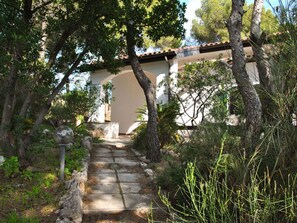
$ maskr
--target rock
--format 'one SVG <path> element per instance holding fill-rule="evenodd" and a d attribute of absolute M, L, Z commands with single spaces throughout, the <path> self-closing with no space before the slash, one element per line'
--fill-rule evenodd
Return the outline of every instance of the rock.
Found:
<path fill-rule="evenodd" d="M 74 222 L 70 220 L 71 219 L 65 218 L 64 219 L 58 218 L 56 221 L 56 223 L 70 223 Z"/>
<path fill-rule="evenodd" d="M 147 160 L 145 156 L 143 156 L 138 158 L 143 162 L 144 162 L 148 163 L 149 162 L 148 158 Z"/>
<path fill-rule="evenodd" d="M 87 181 L 88 165 L 90 160 L 90 156 L 89 152 L 87 152 L 88 154 L 84 160 L 82 161 L 83 167 L 81 171 L 74 171 L 72 174 L 72 179 L 66 182 L 65 183 L 65 184 L 67 191 L 60 199 L 59 205 L 60 207 L 59 211 L 57 212 L 59 216 L 58 217 L 56 221 L 56 223 L 81 223 L 82 221 L 82 213 L 83 215 L 82 208 L 82 200 L 85 189 L 85 182 Z"/>
<path fill-rule="evenodd" d="M 56 131 L 56 134 L 54 135 L 55 139 L 58 144 L 68 144 L 73 142 L 73 139 L 74 135 L 73 131 L 70 127 L 66 126 L 59 126 Z"/>
<path fill-rule="evenodd" d="M 70 222 L 81 222 L 82 220 L 82 199 L 80 194 L 78 190 L 76 190 L 69 193 L 69 196 L 64 203 L 62 208 L 59 213 L 60 213 L 60 218 L 64 219 L 68 218 L 73 220 Z"/>
<path fill-rule="evenodd" d="M 144 171 L 147 176 L 152 177 L 154 174 L 152 169 L 145 169 Z"/>
<path fill-rule="evenodd" d="M 228 125 L 234 126 L 238 126 L 240 123 L 240 115 L 237 115 L 233 114 L 229 116 L 227 122 Z"/>
<path fill-rule="evenodd" d="M 2 166 L 5 160 L 4 156 L 0 156 L 0 166 Z"/>
<path fill-rule="evenodd" d="M 147 167 L 147 163 L 143 162 L 140 163 L 141 168 L 143 168 L 143 169 Z"/>
<path fill-rule="evenodd" d="M 88 136 L 86 136 L 82 141 L 82 146 L 90 151 L 92 150 L 92 137 Z"/>
<path fill-rule="evenodd" d="M 132 148 L 131 147 L 131 151 L 134 152 L 135 155 L 137 156 L 141 156 L 142 154 L 134 149 Z"/>
<path fill-rule="evenodd" d="M 43 134 L 48 136 L 52 134 L 52 132 L 50 130 L 46 129 L 45 128 L 42 132 Z"/>

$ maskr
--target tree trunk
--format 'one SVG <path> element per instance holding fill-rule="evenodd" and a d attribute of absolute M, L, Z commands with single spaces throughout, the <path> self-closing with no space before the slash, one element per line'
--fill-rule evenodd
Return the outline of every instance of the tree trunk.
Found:
<path fill-rule="evenodd" d="M 150 80 L 145 74 L 138 60 L 135 50 L 135 44 L 133 32 L 133 25 L 128 24 L 127 27 L 127 35 L 126 35 L 128 51 L 129 59 L 132 69 L 137 80 L 144 92 L 148 109 L 147 137 L 147 158 L 152 162 L 159 162 L 161 157 L 160 150 L 160 145 L 158 136 L 157 123 L 158 125 L 157 118 L 157 114 L 156 93 L 156 89 Z"/>
<path fill-rule="evenodd" d="M 10 149 L 11 145 L 10 146 L 10 141 L 8 136 L 13 115 L 14 106 L 14 102 L 15 90 L 17 79 L 17 72 L 18 72 L 15 64 L 17 60 L 14 56 L 14 58 L 12 62 L 10 70 L 9 75 L 6 80 L 6 84 L 5 88 L 6 92 L 4 104 L 2 112 L 2 115 L 0 129 L 0 145 L 1 147 L 6 149 Z"/>
<path fill-rule="evenodd" d="M 242 21 L 244 0 L 232 0 L 232 11 L 230 17 L 228 21 L 228 29 L 230 38 L 230 42 L 232 53 L 233 62 L 232 71 L 234 76 L 244 103 L 246 116 L 246 136 L 243 142 L 244 148 L 247 155 L 251 154 L 255 148 L 258 137 L 261 129 L 262 121 L 262 112 L 261 103 L 257 93 L 249 78 L 248 74 L 246 70 L 246 65 L 245 56 L 241 39 Z"/>
<path fill-rule="evenodd" d="M 0 146 L 6 148 L 12 147 L 8 136 L 9 134 L 14 111 L 16 92 L 15 93 L 18 77 L 18 65 L 21 64 L 23 55 L 22 44 L 21 42 L 15 42 L 13 46 L 7 46 L 10 50 L 10 54 L 12 55 L 12 59 L 10 67 L 10 71 L 6 80 L 4 88 L 5 88 L 6 92 L 4 104 L 2 112 L 1 124 L 0 125 Z M 30 20 L 32 17 L 32 0 L 24 0 L 23 2 L 22 15 L 23 21 L 25 25 L 25 29 L 29 29 L 30 24 Z M 17 35 L 20 33 L 16 33 Z"/>
<path fill-rule="evenodd" d="M 261 22 L 261 17 L 263 5 L 264 0 L 254 0 L 254 6 L 252 16 L 251 29 L 250 31 L 253 51 L 256 62 L 261 88 L 260 94 L 262 103 L 263 114 L 265 118 L 270 119 L 272 115 L 271 114 L 273 103 L 271 96 L 273 92 L 272 80 L 270 66 L 268 60 L 267 62 L 268 57 L 265 52 L 263 45 L 262 34 L 260 26 Z"/>
<path fill-rule="evenodd" d="M 46 114 L 47 114 L 49 109 L 50 109 L 52 101 L 53 101 L 62 88 L 66 83 L 69 77 L 77 67 L 85 54 L 84 50 L 76 59 L 75 61 L 65 74 L 63 78 L 56 88 L 52 91 L 51 95 L 48 98 L 46 102 L 41 108 L 38 113 L 37 117 L 32 128 L 30 132 L 30 134 L 26 135 L 24 139 L 20 139 L 20 141 L 18 149 L 19 157 L 20 155 L 21 165 L 26 164 L 24 155 L 25 155 L 26 148 L 30 145 L 31 138 L 36 132 L 42 123 Z"/>

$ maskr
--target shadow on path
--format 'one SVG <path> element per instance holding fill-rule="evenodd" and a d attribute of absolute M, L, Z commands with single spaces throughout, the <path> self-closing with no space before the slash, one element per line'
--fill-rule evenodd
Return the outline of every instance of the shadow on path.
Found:
<path fill-rule="evenodd" d="M 140 166 L 140 161 L 138 155 L 131 151 L 131 140 L 127 137 L 123 137 L 119 139 L 106 140 L 102 143 L 93 145 L 93 149 L 91 153 L 91 159 L 88 174 L 88 180 L 86 186 L 86 193 L 83 200 L 83 222 L 88 223 L 96 222 L 109 223 L 115 223 L 119 222 L 126 223 L 137 223 L 148 222 L 148 217 L 153 209 L 154 216 L 156 215 L 157 220 L 162 220 L 166 219 L 165 214 L 159 209 L 157 204 L 158 198 L 151 181 L 145 175 L 143 170 Z"/>

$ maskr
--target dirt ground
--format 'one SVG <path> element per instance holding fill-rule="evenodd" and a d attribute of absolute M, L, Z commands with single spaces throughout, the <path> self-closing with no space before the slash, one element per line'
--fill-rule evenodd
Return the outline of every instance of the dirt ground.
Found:
<path fill-rule="evenodd" d="M 36 218 L 40 220 L 38 222 L 50 223 L 48 222 L 55 222 L 57 216 L 56 211 L 58 207 L 58 202 L 60 197 L 63 190 L 59 182 L 52 182 L 51 187 L 46 187 L 45 185 L 41 185 L 37 184 L 35 180 L 27 180 L 23 179 L 20 175 L 12 178 L 8 178 L 4 176 L 4 172 L 0 168 L 0 222 L 4 221 L 11 213 L 15 213 L 24 218 Z M 40 177 L 44 176 L 42 173 Z"/>

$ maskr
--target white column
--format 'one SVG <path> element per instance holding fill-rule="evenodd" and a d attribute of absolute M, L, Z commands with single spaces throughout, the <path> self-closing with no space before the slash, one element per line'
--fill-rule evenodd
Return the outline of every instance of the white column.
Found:
<path fill-rule="evenodd" d="M 168 89 L 166 85 L 164 85 L 164 81 L 166 81 L 166 78 L 170 77 L 174 79 L 176 79 L 177 74 L 178 70 L 178 60 L 176 59 L 172 59 L 168 61 L 166 61 L 167 68 L 167 72 L 163 73 L 158 75 L 156 79 L 157 89 L 157 103 L 163 103 L 161 104 L 168 103 Z"/>
<path fill-rule="evenodd" d="M 162 73 L 164 74 L 159 74 L 156 79 L 156 91 L 157 103 L 159 104 L 163 104 L 168 102 L 168 96 L 167 92 L 168 93 L 165 84 L 164 86 L 164 81 L 167 76 L 167 74 Z"/>
<path fill-rule="evenodd" d="M 96 109 L 94 113 L 93 113 L 89 119 L 90 122 L 103 123 L 105 122 L 105 108 L 103 103 L 102 102 L 103 97 L 104 99 L 105 93 L 103 89 L 101 84 L 97 84 L 93 86 L 96 87 L 98 91 L 98 97 L 96 99 Z"/>

